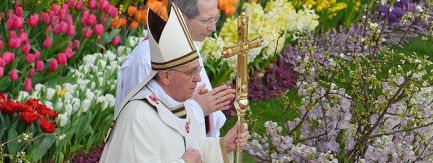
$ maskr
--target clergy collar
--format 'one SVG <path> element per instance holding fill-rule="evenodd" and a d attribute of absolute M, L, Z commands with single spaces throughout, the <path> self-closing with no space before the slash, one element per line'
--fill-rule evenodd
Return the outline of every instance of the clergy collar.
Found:
<path fill-rule="evenodd" d="M 162 88 L 156 81 L 152 79 L 152 81 L 151 79 L 147 85 L 149 89 L 156 97 L 157 98 L 165 105 L 169 108 L 176 108 L 184 106 L 182 105 L 184 104 L 175 100 L 166 93 Z"/>

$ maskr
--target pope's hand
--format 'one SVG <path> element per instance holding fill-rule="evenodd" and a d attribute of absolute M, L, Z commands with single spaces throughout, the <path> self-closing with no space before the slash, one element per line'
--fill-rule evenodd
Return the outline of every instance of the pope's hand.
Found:
<path fill-rule="evenodd" d="M 189 163 L 201 163 L 201 156 L 198 150 L 190 148 L 188 148 L 184 154 L 182 158 L 183 159 Z"/>
<path fill-rule="evenodd" d="M 248 129 L 248 125 L 245 123 L 244 123 L 241 131 L 239 131 L 239 129 L 241 126 L 239 122 L 237 122 L 235 126 L 227 132 L 227 133 L 224 138 L 225 148 L 227 153 L 234 151 L 238 145 L 241 149 L 247 144 L 247 142 L 249 134 Z"/>
<path fill-rule="evenodd" d="M 203 87 L 205 87 L 204 83 L 203 85 L 199 86 L 195 91 L 192 98 L 194 100 L 200 105 L 203 110 L 205 116 L 206 116 L 215 111 L 220 110 L 226 110 L 230 108 L 229 105 L 231 101 L 235 96 L 235 90 L 230 87 L 231 86 L 223 85 L 218 87 L 210 91 L 209 91 Z"/>

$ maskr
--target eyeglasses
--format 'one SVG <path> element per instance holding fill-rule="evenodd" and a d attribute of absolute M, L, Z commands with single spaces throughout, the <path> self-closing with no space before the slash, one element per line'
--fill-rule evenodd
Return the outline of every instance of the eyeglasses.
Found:
<path fill-rule="evenodd" d="M 188 71 L 182 71 L 174 69 L 169 69 L 172 71 L 180 72 L 190 77 L 191 78 L 195 77 L 194 76 L 194 75 L 199 74 L 202 68 L 202 66 L 197 66 L 199 67 L 196 67 Z"/>
<path fill-rule="evenodd" d="M 209 28 L 209 26 L 211 23 L 215 23 L 218 22 L 218 21 L 220 17 L 220 15 L 217 15 L 219 16 L 208 18 L 210 19 L 204 20 L 200 20 L 201 23 L 205 25 L 205 28 Z"/>

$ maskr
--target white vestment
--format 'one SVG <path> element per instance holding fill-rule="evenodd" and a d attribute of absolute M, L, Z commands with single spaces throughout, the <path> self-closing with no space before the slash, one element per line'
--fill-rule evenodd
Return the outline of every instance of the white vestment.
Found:
<path fill-rule="evenodd" d="M 118 73 L 117 85 L 115 105 L 115 117 L 119 111 L 120 104 L 129 92 L 138 85 L 150 74 L 151 70 L 150 54 L 149 43 L 149 39 L 144 39 L 146 40 L 141 41 L 125 59 Z M 215 137 L 219 137 L 220 133 L 220 128 L 225 124 L 226 118 L 224 114 L 220 111 L 216 111 L 209 115 L 210 121 L 210 131 L 206 136 Z M 201 81 L 196 85 L 199 86 L 205 84 L 207 89 L 210 91 L 212 88 L 208 77 L 204 68 L 200 72 Z M 203 124 L 202 126 L 207 127 L 204 125 L 205 121 L 201 107 L 197 105 L 198 107 L 192 109 L 194 114 L 196 114 L 197 120 L 198 122 Z M 200 65 L 203 67 L 203 62 L 200 53 L 197 51 L 199 58 Z M 205 136 L 206 131 L 202 134 Z"/>
<path fill-rule="evenodd" d="M 186 149 L 191 148 L 197 149 L 202 156 L 203 162 L 210 163 L 217 163 L 224 162 L 224 156 L 231 162 L 233 161 L 233 154 L 226 155 L 220 146 L 220 142 L 219 138 L 207 137 L 203 137 L 201 133 L 205 132 L 196 119 L 195 114 L 192 113 L 191 106 L 198 105 L 195 101 L 189 100 L 184 103 L 186 114 L 186 118 L 177 118 L 176 113 L 182 113 L 180 107 L 174 105 L 183 104 L 177 102 L 167 95 L 157 83 L 152 80 L 134 96 L 128 102 L 120 113 L 106 144 L 100 161 L 117 163 L 124 162 L 147 162 L 151 163 L 168 162 L 183 162 L 182 157 Z"/>

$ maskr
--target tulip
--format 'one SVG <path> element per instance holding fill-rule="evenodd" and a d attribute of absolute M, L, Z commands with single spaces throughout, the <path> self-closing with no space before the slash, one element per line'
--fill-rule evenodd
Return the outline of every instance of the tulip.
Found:
<path fill-rule="evenodd" d="M 47 49 L 51 46 L 52 42 L 52 38 L 51 37 L 47 37 L 44 41 L 43 44 L 43 48 Z"/>
<path fill-rule="evenodd" d="M 137 7 L 133 6 L 129 6 L 127 9 L 127 12 L 128 16 L 132 17 L 133 16 L 134 16 L 137 11 Z"/>
<path fill-rule="evenodd" d="M 67 36 L 71 37 L 75 35 L 75 26 L 71 24 L 69 26 L 68 24 L 67 33 L 66 31 Z"/>
<path fill-rule="evenodd" d="M 62 26 L 61 23 L 56 23 L 58 24 L 55 24 L 53 28 L 53 32 L 54 34 L 58 34 L 58 33 L 62 32 L 63 28 L 62 30 Z"/>
<path fill-rule="evenodd" d="M 59 9 L 57 5 L 55 4 L 53 4 L 51 8 L 51 11 L 54 12 L 52 13 L 57 15 L 59 13 Z"/>
<path fill-rule="evenodd" d="M 59 53 L 57 56 L 57 60 L 58 64 L 63 65 L 67 64 L 67 58 L 65 54 L 66 53 Z"/>
<path fill-rule="evenodd" d="M 74 23 L 71 15 L 68 15 L 67 20 L 66 22 L 68 23 L 66 24 L 73 25 Z"/>
<path fill-rule="evenodd" d="M 29 41 L 27 33 L 25 33 L 22 29 L 19 36 L 19 37 L 22 43 L 22 44 L 29 43 Z"/>
<path fill-rule="evenodd" d="M 78 0 L 75 6 L 75 8 L 77 11 L 81 11 L 81 10 L 83 6 L 83 1 L 82 0 Z"/>
<path fill-rule="evenodd" d="M 61 20 L 64 20 L 66 18 L 69 7 L 69 6 L 65 4 L 65 6 L 64 4 L 60 10 L 59 15 L 59 16 Z"/>
<path fill-rule="evenodd" d="M 116 35 L 117 36 L 113 37 L 112 41 L 112 45 L 114 46 L 118 46 L 120 42 L 121 38 L 120 40 L 120 36 Z"/>
<path fill-rule="evenodd" d="M 24 82 L 24 91 L 29 92 L 33 91 L 32 90 L 32 82 L 30 78 L 26 78 Z"/>
<path fill-rule="evenodd" d="M 104 30 L 104 26 L 101 24 L 97 24 L 95 27 L 94 31 L 96 35 L 100 35 L 99 36 L 103 34 Z"/>
<path fill-rule="evenodd" d="M 49 67 L 50 68 L 48 68 L 50 72 L 56 71 L 58 67 L 58 63 L 56 59 L 52 59 L 50 62 Z"/>
<path fill-rule="evenodd" d="M 36 13 L 34 14 L 29 17 L 28 22 L 29 26 L 34 27 L 38 25 L 39 21 L 39 15 Z"/>
<path fill-rule="evenodd" d="M 68 6 L 73 7 L 74 7 L 74 0 L 68 0 L 67 3 Z"/>
<path fill-rule="evenodd" d="M 103 10 L 109 6 L 109 2 L 106 0 L 100 0 L 100 4 L 99 7 L 102 11 Z"/>
<path fill-rule="evenodd" d="M 38 60 L 40 57 L 40 52 L 39 51 L 35 51 L 34 56 L 35 54 L 35 60 Z"/>
<path fill-rule="evenodd" d="M 96 0 L 89 0 L 88 3 L 88 5 L 87 5 L 90 10 L 93 10 L 97 8 L 97 5 Z"/>
<path fill-rule="evenodd" d="M 7 29 L 12 30 L 14 30 L 13 27 L 14 22 L 13 21 L 10 17 L 8 20 L 7 18 L 6 25 Z"/>
<path fill-rule="evenodd" d="M 138 22 L 134 20 L 130 25 L 129 28 L 132 30 L 134 30 L 138 28 L 139 24 Z"/>
<path fill-rule="evenodd" d="M 41 14 L 42 18 L 42 19 L 44 23 L 44 24 L 49 25 L 50 23 L 50 18 L 49 14 L 45 13 L 43 13 Z"/>
<path fill-rule="evenodd" d="M 13 20 L 14 18 L 13 23 L 14 21 L 13 26 L 13 28 L 16 30 L 22 29 L 24 23 L 24 19 L 21 17 L 16 16 L 12 16 Z"/>
<path fill-rule="evenodd" d="M 96 21 L 96 16 L 92 14 L 89 14 L 88 18 L 87 19 L 87 25 L 91 26 L 95 25 Z"/>
<path fill-rule="evenodd" d="M 37 60 L 35 64 L 36 70 L 36 71 L 41 72 L 44 70 L 44 62 L 41 60 Z"/>
<path fill-rule="evenodd" d="M 16 7 L 15 10 L 15 14 L 18 16 L 22 16 L 23 12 L 23 8 L 19 6 L 20 7 Z"/>
<path fill-rule="evenodd" d="M 28 43 L 24 45 L 21 51 L 22 53 L 26 55 L 29 54 L 31 47 L 29 43 Z"/>
<path fill-rule="evenodd" d="M 14 81 L 18 80 L 18 71 L 15 69 L 14 69 L 10 71 L 9 76 L 12 81 Z"/>
<path fill-rule="evenodd" d="M 0 67 L 5 67 L 6 63 L 4 59 L 1 57 L 0 58 Z"/>
<path fill-rule="evenodd" d="M 12 49 L 18 49 L 21 45 L 21 39 L 17 37 L 13 38 L 10 38 L 8 43 L 8 47 Z"/>
<path fill-rule="evenodd" d="M 26 62 L 29 64 L 33 63 L 35 59 L 35 58 L 34 54 L 27 54 L 26 57 Z"/>
<path fill-rule="evenodd" d="M 113 18 L 117 16 L 119 12 L 118 8 L 113 6 L 111 6 L 110 12 L 110 16 Z"/>
<path fill-rule="evenodd" d="M 2 54 L 2 58 L 4 59 L 6 65 L 12 62 L 12 60 L 13 62 L 15 58 L 14 53 L 10 52 L 5 52 Z"/>
<path fill-rule="evenodd" d="M 4 49 L 3 48 L 3 42 L 4 41 L 0 40 L 0 50 Z"/>
<path fill-rule="evenodd" d="M 92 30 L 90 28 L 86 28 L 84 31 L 84 37 L 86 38 L 90 38 L 92 34 Z"/>
<path fill-rule="evenodd" d="M 34 68 L 31 68 L 29 71 L 28 77 L 31 78 L 34 76 L 35 70 Z"/>
<path fill-rule="evenodd" d="M 63 21 L 59 23 L 61 28 L 60 27 L 61 31 L 61 32 L 66 33 L 68 29 L 68 24 L 65 22 Z"/>
<path fill-rule="evenodd" d="M 4 76 L 4 68 L 2 67 L 0 67 L 0 78 Z"/>
<path fill-rule="evenodd" d="M 76 50 L 80 49 L 80 42 L 77 38 L 75 41 L 74 39 L 74 47 Z"/>

